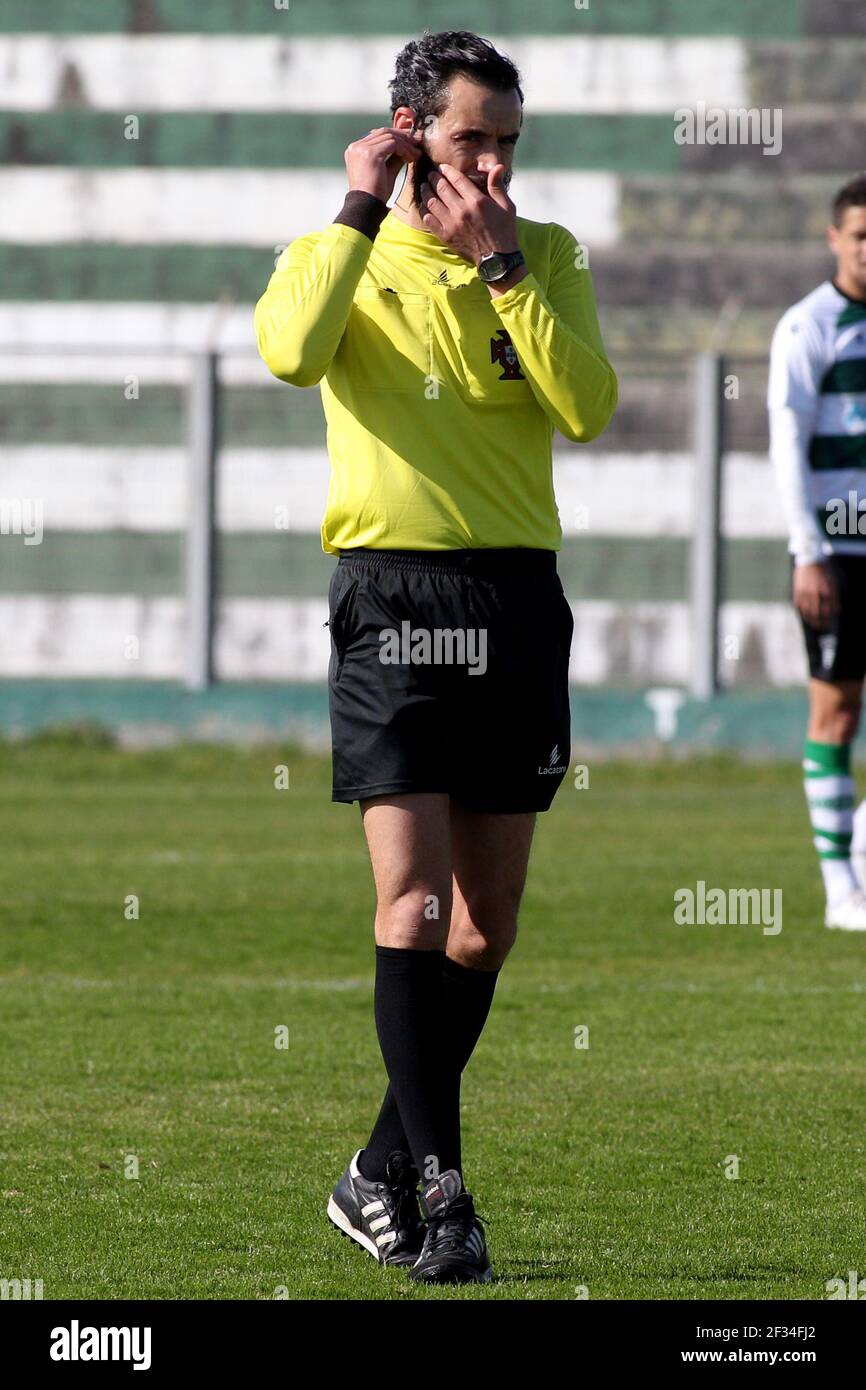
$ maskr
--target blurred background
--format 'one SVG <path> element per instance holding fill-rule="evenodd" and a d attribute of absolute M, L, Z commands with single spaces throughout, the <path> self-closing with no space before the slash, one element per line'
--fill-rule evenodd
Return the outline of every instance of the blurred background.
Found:
<path fill-rule="evenodd" d="M 0 732 L 19 734 L 48 725 L 101 722 L 125 739 L 297 737 L 315 746 L 327 744 L 327 586 L 333 562 L 318 539 L 329 474 L 319 389 L 299 390 L 273 380 L 257 356 L 251 315 L 281 249 L 299 234 L 328 225 L 344 200 L 343 148 L 374 125 L 390 124 L 387 86 L 399 47 L 426 29 L 471 28 L 498 44 L 520 67 L 527 106 L 511 192 L 522 215 L 567 226 L 587 248 L 606 347 L 620 379 L 620 408 L 605 435 L 584 448 L 554 436 L 556 487 L 564 533 L 559 569 L 576 617 L 571 669 L 575 737 L 593 745 L 675 743 L 797 752 L 803 732 L 805 657 L 788 595 L 786 539 L 767 453 L 765 397 L 769 337 L 781 313 L 833 271 L 823 238 L 833 193 L 862 167 L 866 118 L 866 8 L 846 0 L 594 0 L 582 9 L 569 0 L 472 0 L 253 3 L 239 0 L 5 0 L 0 31 Z M 774 110 L 782 149 L 768 155 L 759 144 L 677 144 L 674 111 L 698 106 Z"/>

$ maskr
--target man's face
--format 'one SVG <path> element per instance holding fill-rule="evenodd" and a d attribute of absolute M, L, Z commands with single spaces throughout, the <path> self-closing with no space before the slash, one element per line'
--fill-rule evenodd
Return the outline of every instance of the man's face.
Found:
<path fill-rule="evenodd" d="M 866 206 L 854 206 L 845 209 L 840 227 L 831 226 L 828 230 L 828 242 L 837 259 L 837 278 L 843 283 L 856 288 L 858 296 L 866 297 Z"/>
<path fill-rule="evenodd" d="M 522 121 L 522 106 L 516 90 L 499 91 L 482 86 L 460 73 L 450 80 L 448 102 L 441 115 L 429 119 L 423 126 L 425 158 L 419 159 L 417 172 L 425 177 L 430 168 L 446 162 L 464 174 L 483 192 L 487 192 L 488 173 L 498 164 L 506 166 L 501 185 L 507 189 L 511 181 L 514 152 Z M 415 114 L 406 106 L 395 111 L 394 124 L 403 129 L 412 129 Z M 416 205 L 420 179 L 414 181 Z"/>

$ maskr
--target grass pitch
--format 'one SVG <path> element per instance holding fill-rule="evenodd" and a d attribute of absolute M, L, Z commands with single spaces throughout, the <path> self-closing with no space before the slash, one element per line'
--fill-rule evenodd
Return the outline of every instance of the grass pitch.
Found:
<path fill-rule="evenodd" d="M 386 1084 L 372 1020 L 373 888 L 357 809 L 329 802 L 329 763 L 283 748 L 170 750 L 141 753 L 51 738 L 0 749 L 0 891 L 0 1035 L 4 1121 L 0 1133 L 0 1278 L 43 1279 L 44 1298 L 271 1299 L 279 1292 L 311 1299 L 576 1299 L 826 1298 L 826 1281 L 866 1267 L 862 1215 L 865 940 L 822 927 L 822 899 L 797 767 L 712 762 L 592 765 L 589 790 L 565 784 L 538 826 L 517 945 L 503 970 L 489 1023 L 463 1079 L 464 1168 L 487 1229 L 496 1283 L 465 1289 L 417 1289 L 400 1270 L 383 1269 L 331 1227 L 324 1214 L 328 1193 L 354 1150 L 364 1143 Z M 701 879 L 710 887 L 782 888 L 783 930 L 774 937 L 757 925 L 676 925 L 673 894 Z M 274 789 L 274 767 L 289 765 L 290 789 Z M 125 917 L 125 899 L 138 896 L 139 918 Z M 589 1027 L 589 1047 L 574 1047 L 579 1026 Z M 288 1029 L 288 1048 L 274 1046 L 278 1028 Z"/>

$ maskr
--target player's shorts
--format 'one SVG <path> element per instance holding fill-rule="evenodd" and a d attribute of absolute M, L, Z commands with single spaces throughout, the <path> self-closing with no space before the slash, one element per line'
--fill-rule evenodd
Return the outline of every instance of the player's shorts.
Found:
<path fill-rule="evenodd" d="M 845 680 L 863 680 L 866 675 L 866 555 L 834 554 L 826 557 L 825 562 L 835 577 L 839 590 L 839 604 L 837 612 L 827 627 L 822 629 L 814 627 L 800 614 L 806 645 L 810 674 L 813 679 L 834 682 Z"/>
<path fill-rule="evenodd" d="M 571 735 L 568 674 L 574 618 L 557 573 L 555 551 L 526 549 L 409 551 L 355 549 L 341 552 L 329 588 L 331 651 L 329 685 L 334 801 L 351 802 L 383 794 L 444 791 L 468 808 L 488 812 L 515 813 L 547 810 L 569 769 Z"/>

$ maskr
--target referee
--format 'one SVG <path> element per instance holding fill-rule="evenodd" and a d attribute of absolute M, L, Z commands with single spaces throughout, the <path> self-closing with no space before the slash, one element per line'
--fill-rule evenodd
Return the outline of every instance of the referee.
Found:
<path fill-rule="evenodd" d="M 589 441 L 606 428 L 617 402 L 617 383 L 601 341 L 591 280 L 580 245 L 566 227 L 519 217 L 508 191 L 524 113 L 519 71 L 492 44 L 471 32 L 426 33 L 399 52 L 391 88 L 392 126 L 373 130 L 345 150 L 349 189 L 338 216 L 324 230 L 300 236 L 282 254 L 254 313 L 259 353 L 275 377 L 300 387 L 321 386 L 332 475 L 321 533 L 323 550 L 338 557 L 329 588 L 333 800 L 359 804 L 376 890 L 375 1022 L 389 1085 L 369 1140 L 352 1158 L 327 1204 L 330 1220 L 384 1265 L 406 1265 L 411 1278 L 434 1283 L 486 1281 L 493 1277 L 483 1229 L 464 1181 L 460 1142 L 460 1079 L 488 1017 L 499 970 L 514 942 L 537 812 L 547 810 L 569 767 L 570 719 L 567 680 L 574 619 L 555 567 L 562 534 L 553 489 L 551 444 L 554 427 L 575 443 Z M 408 173 L 394 206 L 387 206 L 401 167 Z"/>

